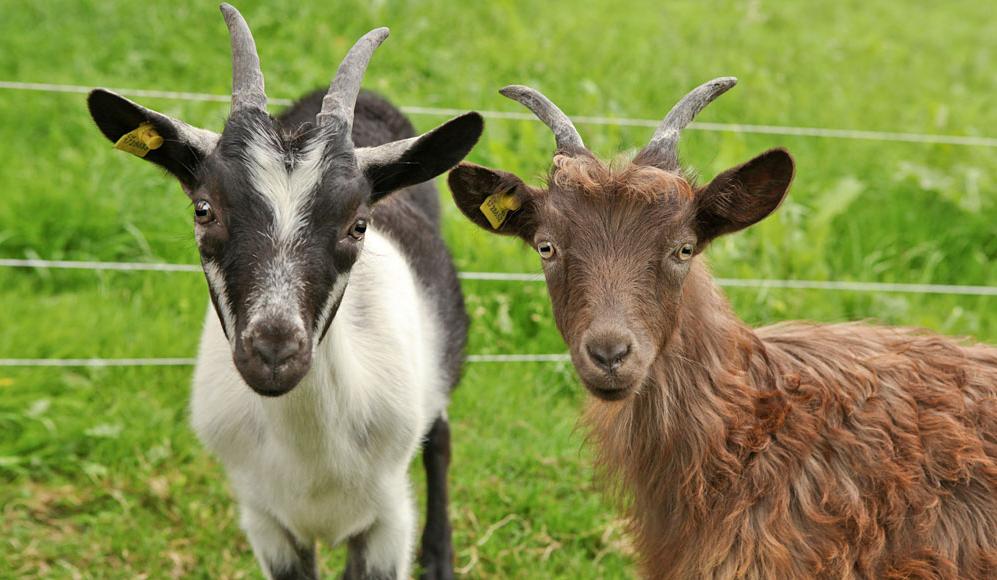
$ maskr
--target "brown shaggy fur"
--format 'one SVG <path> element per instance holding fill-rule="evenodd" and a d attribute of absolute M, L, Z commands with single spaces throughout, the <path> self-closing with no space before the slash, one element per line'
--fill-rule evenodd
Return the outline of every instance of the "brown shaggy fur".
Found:
<path fill-rule="evenodd" d="M 856 324 L 824 325 L 793 323 L 752 330 L 737 319 L 697 255 L 715 237 L 749 227 L 775 210 L 787 192 L 795 167 L 787 151 L 772 150 L 720 174 L 703 188 L 694 188 L 680 176 L 641 161 L 609 167 L 588 154 L 556 155 L 546 191 L 528 186 L 512 174 L 466 164 L 453 171 L 449 181 L 459 208 L 472 220 L 493 232 L 477 207 L 491 193 L 513 191 L 524 203 L 497 231 L 555 249 L 542 261 L 555 319 L 583 384 L 595 395 L 584 417 L 597 448 L 597 463 L 628 509 L 641 573 L 648 578 L 788 579 L 801 578 L 997 578 L 997 348 L 963 343 L 921 331 Z"/>
<path fill-rule="evenodd" d="M 674 195 L 692 199 L 693 191 L 687 180 L 677 175 L 651 166 L 633 164 L 623 158 L 609 165 L 594 157 L 586 155 L 574 156 L 556 155 L 553 160 L 553 164 L 548 182 L 561 189 L 578 191 L 590 196 L 603 196 L 610 195 L 649 201 Z"/>
<path fill-rule="evenodd" d="M 653 578 L 997 578 L 997 348 L 966 345 L 921 331 L 854 324 L 829 325 L 781 324 L 753 331 L 737 319 L 703 267 L 696 267 L 686 280 L 677 331 L 653 364 L 651 379 L 634 397 L 618 403 L 593 400 L 585 416 L 598 449 L 598 464 L 623 485 L 643 575 Z"/>

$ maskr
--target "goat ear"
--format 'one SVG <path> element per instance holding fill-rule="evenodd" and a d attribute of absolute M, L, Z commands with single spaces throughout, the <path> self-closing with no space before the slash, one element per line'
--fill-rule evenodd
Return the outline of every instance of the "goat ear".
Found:
<path fill-rule="evenodd" d="M 517 175 L 464 162 L 450 172 L 448 182 L 456 205 L 466 217 L 479 226 L 491 232 L 504 235 L 516 235 L 531 243 L 535 228 L 532 216 L 532 200 L 536 191 L 527 185 Z M 492 207 L 492 213 L 486 214 L 487 208 L 481 208 L 491 195 L 493 200 L 505 198 L 510 198 L 518 209 Z"/>
<path fill-rule="evenodd" d="M 443 173 L 461 161 L 475 145 L 483 130 L 483 118 L 477 113 L 471 112 L 453 119 L 431 131 L 420 136 L 373 147 L 356 149 L 357 163 L 373 187 L 373 202 L 398 189 L 427 181 Z"/>
<path fill-rule="evenodd" d="M 718 236 L 740 230 L 760 221 L 774 211 L 785 197 L 794 176 L 794 160 L 785 149 L 772 149 L 741 165 L 723 172 L 714 178 L 707 186 L 696 193 L 698 235 L 701 241 L 707 241 Z"/>
<path fill-rule="evenodd" d="M 188 192 L 193 188 L 197 169 L 203 160 L 214 148 L 220 135 L 209 131 L 193 127 L 181 121 L 144 107 L 117 94 L 103 89 L 96 89 L 90 93 L 87 100 L 90 113 L 101 132 L 112 142 L 117 143 L 123 136 L 149 122 L 162 139 L 161 145 L 146 152 L 143 158 L 160 165 L 176 177 Z"/>

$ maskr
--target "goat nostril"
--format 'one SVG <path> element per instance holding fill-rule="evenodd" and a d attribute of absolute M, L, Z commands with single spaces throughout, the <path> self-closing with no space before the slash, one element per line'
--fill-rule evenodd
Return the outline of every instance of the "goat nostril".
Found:
<path fill-rule="evenodd" d="M 295 356 L 301 349 L 301 342 L 293 339 L 280 339 L 274 340 L 263 337 L 258 337 L 252 341 L 252 346 L 257 355 L 269 366 L 276 366 Z"/>
<path fill-rule="evenodd" d="M 586 349 L 590 357 L 596 365 L 606 371 L 611 371 L 615 370 L 621 366 L 631 350 L 631 345 L 625 342 L 619 342 L 599 343 L 586 345 Z"/>

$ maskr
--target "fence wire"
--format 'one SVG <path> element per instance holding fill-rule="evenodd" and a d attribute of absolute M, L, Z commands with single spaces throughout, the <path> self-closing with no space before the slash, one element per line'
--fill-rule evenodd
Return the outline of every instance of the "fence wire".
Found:
<path fill-rule="evenodd" d="M 878 282 L 771 279 L 717 278 L 718 284 L 725 287 L 820 290 L 826 291 L 879 292 L 921 294 L 940 294 L 986 296 L 997 296 L 997 286 L 957 285 L 910 283 L 882 283 Z M 0 259 L 0 267 L 13 267 L 47 269 L 73 269 L 103 271 L 115 271 L 200 272 L 202 267 L 191 264 L 49 260 L 37 259 Z M 496 281 L 540 282 L 545 279 L 542 274 L 467 271 L 458 273 L 459 278 L 467 280 Z"/>
<path fill-rule="evenodd" d="M 759 124 L 696 122 L 689 124 L 689 129 L 706 131 L 822 138 L 828 138 L 986 147 L 992 148 L 997 147 L 997 138 L 984 136 L 934 134 L 770 125 Z M 230 95 L 124 88 L 108 88 L 129 97 L 208 102 L 230 102 Z M 54 93 L 86 94 L 96 87 L 79 85 L 9 81 L 0 81 L 0 89 Z M 657 127 L 661 119 L 649 119 L 579 115 L 572 115 L 572 119 L 576 124 L 614 126 Z M 407 114 L 433 116 L 451 117 L 464 113 L 467 109 L 416 106 L 400 106 L 401 110 Z M 530 113 L 484 110 L 478 110 L 483 117 L 490 119 L 533 121 L 540 122 Z M 268 102 L 279 105 L 289 105 L 294 101 L 286 98 L 272 98 Z"/>

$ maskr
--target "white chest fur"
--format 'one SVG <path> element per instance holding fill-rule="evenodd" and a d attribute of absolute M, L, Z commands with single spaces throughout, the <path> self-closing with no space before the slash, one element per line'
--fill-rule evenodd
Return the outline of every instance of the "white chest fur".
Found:
<path fill-rule="evenodd" d="M 194 429 L 205 446 L 223 462 L 241 504 L 270 514 L 298 536 L 336 543 L 371 524 L 389 495 L 408 497 L 406 470 L 429 424 L 444 410 L 446 386 L 440 372 L 441 350 L 439 324 L 402 254 L 391 240 L 369 228 L 362 254 L 355 265 L 339 310 L 324 340 L 316 347 L 311 370 L 294 390 L 279 398 L 264 398 L 254 393 L 240 377 L 232 361 L 232 355 L 214 310 L 209 308 L 195 374 L 191 410 Z"/>

